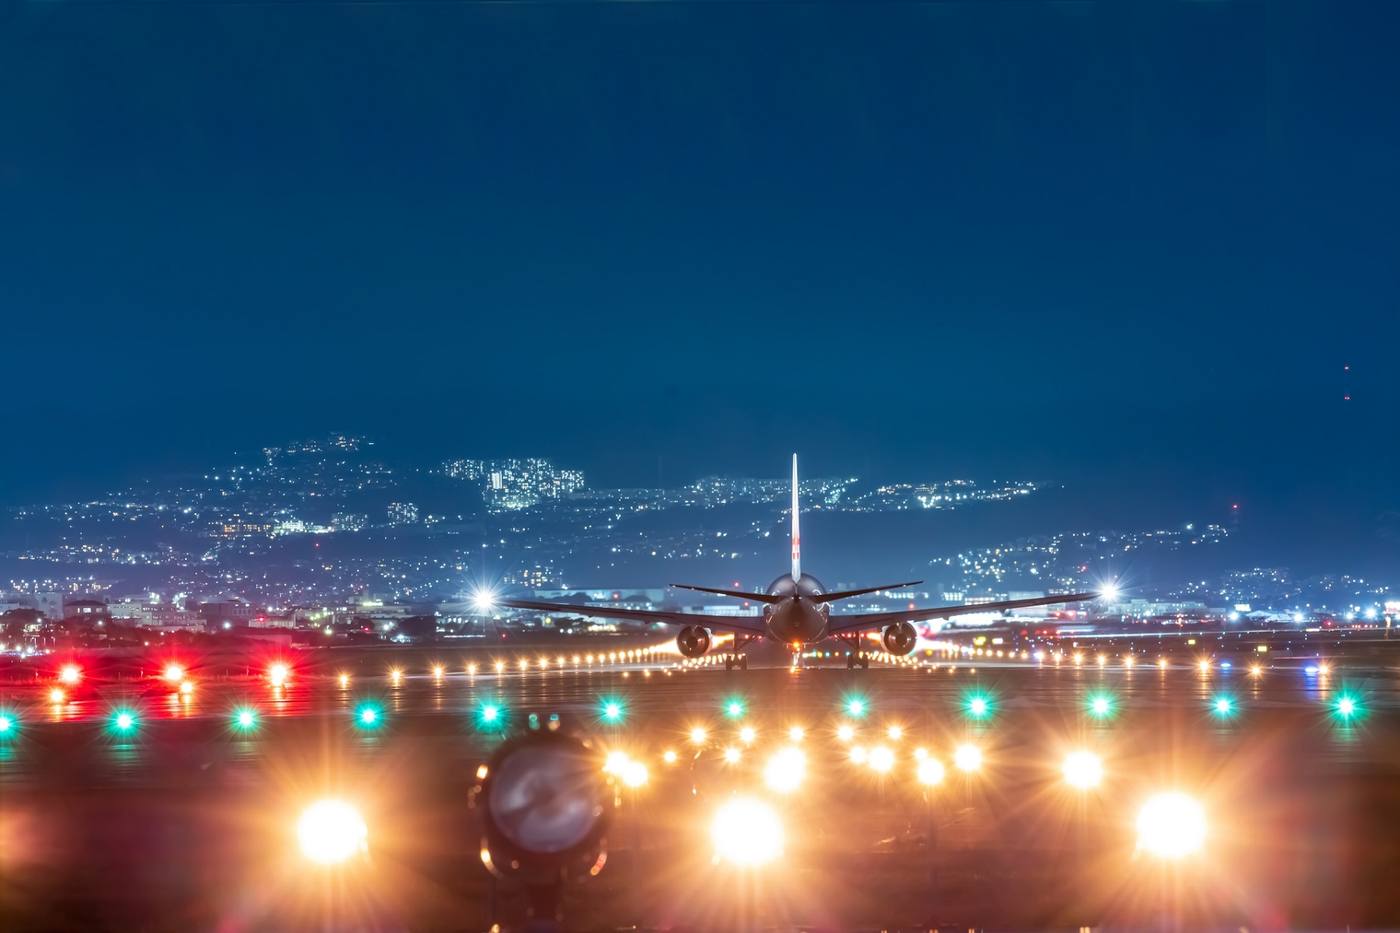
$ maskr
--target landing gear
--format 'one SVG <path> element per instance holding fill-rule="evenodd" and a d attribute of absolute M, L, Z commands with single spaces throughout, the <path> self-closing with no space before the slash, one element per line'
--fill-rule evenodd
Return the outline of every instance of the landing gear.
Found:
<path fill-rule="evenodd" d="M 732 653 L 725 655 L 725 669 L 729 671 L 737 668 L 743 670 L 748 670 L 747 656 L 740 653 L 742 648 L 757 638 L 753 635 L 736 635 L 732 648 Z"/>

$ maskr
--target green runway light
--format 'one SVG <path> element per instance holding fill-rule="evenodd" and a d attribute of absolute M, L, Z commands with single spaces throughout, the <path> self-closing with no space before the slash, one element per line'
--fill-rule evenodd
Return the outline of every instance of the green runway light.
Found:
<path fill-rule="evenodd" d="M 603 698 L 600 704 L 600 716 L 603 721 L 609 724 L 617 724 L 623 721 L 626 715 L 625 705 L 621 700 L 612 698 Z"/>
<path fill-rule="evenodd" d="M 354 717 L 356 726 L 365 730 L 377 729 L 383 724 L 384 718 L 382 709 L 378 704 L 371 702 L 365 702 L 356 707 Z"/>
<path fill-rule="evenodd" d="M 257 713 L 253 708 L 243 707 L 236 710 L 233 716 L 232 726 L 237 731 L 247 733 L 257 729 L 259 722 Z"/>
<path fill-rule="evenodd" d="M 0 742 L 15 735 L 18 730 L 18 719 L 13 713 L 7 712 L 0 712 Z"/>
<path fill-rule="evenodd" d="M 995 698 L 989 693 L 982 691 L 972 691 L 964 694 L 963 705 L 965 713 L 974 720 L 986 719 L 995 712 Z"/>
<path fill-rule="evenodd" d="M 1090 715 L 1099 719 L 1105 719 L 1110 717 L 1114 714 L 1116 707 L 1115 699 L 1112 694 L 1106 691 L 1092 693 L 1087 699 L 1087 708 Z"/>
<path fill-rule="evenodd" d="M 1359 699 L 1352 694 L 1344 693 L 1339 696 L 1333 705 L 1334 714 L 1342 721 L 1349 721 L 1361 715 L 1362 709 Z"/>
<path fill-rule="evenodd" d="M 1225 695 L 1219 695 L 1212 700 L 1211 709 L 1214 715 L 1220 718 L 1228 718 L 1233 716 L 1237 711 L 1237 706 L 1233 698 Z"/>
<path fill-rule="evenodd" d="M 477 728 L 483 731 L 497 731 L 504 728 L 507 717 L 507 709 L 502 703 L 491 701 L 487 701 L 480 704 L 477 708 L 475 717 Z"/>
<path fill-rule="evenodd" d="M 741 698 L 734 697 L 725 701 L 724 708 L 724 712 L 725 716 L 731 719 L 739 719 L 744 717 L 746 710 L 746 706 Z"/>
<path fill-rule="evenodd" d="M 119 709 L 111 716 L 110 727 L 116 735 L 129 735 L 135 732 L 139 724 L 139 720 L 133 711 L 126 709 Z"/>
<path fill-rule="evenodd" d="M 857 694 L 851 694 L 846 696 L 843 702 L 843 708 L 846 715 L 852 718 L 863 718 L 869 711 L 869 702 L 865 697 Z"/>

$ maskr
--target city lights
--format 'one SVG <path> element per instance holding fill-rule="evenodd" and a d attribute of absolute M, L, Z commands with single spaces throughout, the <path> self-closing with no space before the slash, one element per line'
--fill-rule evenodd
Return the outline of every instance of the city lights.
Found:
<path fill-rule="evenodd" d="M 726 802 L 716 812 L 711 825 L 711 837 L 716 861 L 743 868 L 753 868 L 767 864 L 782 855 L 784 843 L 784 832 L 778 815 L 770 806 L 755 798 L 737 797 Z"/>
<path fill-rule="evenodd" d="M 1140 810 L 1136 824 L 1139 850 L 1165 860 L 1177 860 L 1199 852 L 1203 847 L 1207 832 L 1206 813 L 1198 801 L 1182 793 L 1170 792 L 1156 795 L 1148 799 Z"/>
<path fill-rule="evenodd" d="M 368 850 L 368 831 L 365 821 L 355 807 L 341 800 L 328 799 L 316 802 L 303 811 L 296 825 L 296 834 L 300 850 L 307 859 L 322 866 L 342 863 Z"/>
<path fill-rule="evenodd" d="M 1103 766 L 1100 757 L 1088 751 L 1075 751 L 1066 756 L 1062 766 L 1062 773 L 1067 784 L 1077 789 L 1088 790 L 1099 786 L 1103 777 Z"/>
<path fill-rule="evenodd" d="M 801 786 L 806 774 L 806 757 L 801 749 L 790 746 L 778 750 L 768 761 L 764 770 L 764 782 L 774 792 L 785 794 L 793 792 Z"/>

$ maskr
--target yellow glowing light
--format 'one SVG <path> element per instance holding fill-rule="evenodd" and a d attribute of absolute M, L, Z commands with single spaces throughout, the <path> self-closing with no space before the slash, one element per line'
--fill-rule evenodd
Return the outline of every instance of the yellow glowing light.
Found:
<path fill-rule="evenodd" d="M 837 737 L 842 743 L 847 743 L 853 740 L 855 733 L 854 728 L 848 724 L 843 724 L 837 728 Z"/>
<path fill-rule="evenodd" d="M 54 687 L 49 692 L 49 701 L 54 704 L 63 704 L 66 700 L 66 693 L 60 688 Z"/>
<path fill-rule="evenodd" d="M 633 789 L 640 788 L 646 784 L 649 776 L 647 768 L 641 761 L 629 760 L 623 767 L 620 774 L 621 779 L 626 786 Z"/>
<path fill-rule="evenodd" d="M 1105 666 L 1107 662 L 1107 658 L 1106 654 L 1101 653 L 1097 655 L 1097 662 L 1100 667 Z"/>
<path fill-rule="evenodd" d="M 1083 662 L 1083 654 L 1077 651 L 1073 656 L 1073 663 L 1080 666 Z"/>
<path fill-rule="evenodd" d="M 1202 673 L 1208 673 L 1211 669 L 1211 661 L 1206 658 L 1201 658 L 1197 664 L 1198 670 Z"/>
<path fill-rule="evenodd" d="M 930 757 L 923 757 L 918 760 L 916 768 L 916 776 L 919 783 L 925 786 L 933 786 L 942 782 L 945 776 L 945 767 L 937 760 Z"/>
<path fill-rule="evenodd" d="M 1262 666 L 1256 663 L 1251 665 L 1249 669 L 1249 673 L 1251 677 L 1258 677 L 1262 675 Z"/>
<path fill-rule="evenodd" d="M 1168 664 L 1167 659 L 1161 657 L 1158 661 L 1158 667 L 1163 670 L 1167 669 Z"/>
<path fill-rule="evenodd" d="M 194 684 L 187 680 L 181 682 L 178 689 L 180 694 L 184 696 L 188 696 L 192 694 L 194 689 Z"/>
<path fill-rule="evenodd" d="M 274 663 L 269 667 L 268 672 L 269 682 L 275 687 L 280 687 L 284 685 L 288 679 L 290 672 L 288 665 L 284 663 Z"/>
<path fill-rule="evenodd" d="M 606 773 L 617 775 L 621 775 L 628 762 L 631 760 L 628 754 L 619 750 L 614 750 L 607 755 L 605 761 L 603 769 Z"/>
<path fill-rule="evenodd" d="M 756 730 L 750 726 L 745 726 L 740 730 L 739 735 L 740 740 L 746 745 L 752 745 L 756 739 Z"/>
<path fill-rule="evenodd" d="M 503 673 L 506 666 L 504 660 L 497 660 L 494 664 L 494 670 L 498 673 Z"/>
<path fill-rule="evenodd" d="M 1123 666 L 1127 668 L 1132 668 L 1135 663 L 1135 657 L 1131 654 L 1126 654 L 1123 658 Z"/>
<path fill-rule="evenodd" d="M 438 664 L 432 666 L 432 676 L 436 679 L 442 679 L 445 673 L 444 665 Z"/>
<path fill-rule="evenodd" d="M 737 763 L 741 760 L 742 754 L 739 748 L 732 746 L 724 748 L 723 757 L 726 763 L 733 764 Z"/>
<path fill-rule="evenodd" d="M 664 762 L 669 765 L 677 763 L 678 755 L 676 751 L 672 749 L 668 749 L 663 752 L 662 758 Z"/>
<path fill-rule="evenodd" d="M 338 681 L 340 688 L 344 689 L 348 687 L 350 682 L 350 678 L 348 674 L 342 673 L 338 676 Z"/>
<path fill-rule="evenodd" d="M 764 771 L 764 781 L 771 790 L 784 794 L 793 792 L 801 786 L 806 774 L 806 756 L 798 747 L 790 746 L 777 751 L 769 760 Z"/>
<path fill-rule="evenodd" d="M 795 743 L 800 742 L 805 738 L 805 730 L 800 726 L 793 726 L 789 728 L 787 735 L 790 741 Z"/>
<path fill-rule="evenodd" d="M 960 770 L 966 773 L 972 773 L 978 771 L 982 765 L 982 752 L 976 745 L 965 744 L 958 747 L 954 753 L 954 764 Z"/>
<path fill-rule="evenodd" d="M 704 745 L 707 739 L 707 733 L 704 728 L 697 726 L 691 728 L 689 732 L 689 739 L 692 744 L 697 745 Z"/>
<path fill-rule="evenodd" d="M 777 813 L 768 805 L 756 799 L 739 796 L 728 801 L 716 812 L 711 825 L 711 837 L 716 861 L 723 861 L 739 867 L 758 867 L 768 863 L 782 855 L 784 842 L 783 828 Z"/>
<path fill-rule="evenodd" d="M 1138 848 L 1159 858 L 1171 860 L 1183 858 L 1198 852 L 1203 848 L 1207 832 L 1206 814 L 1200 803 L 1183 793 L 1171 792 L 1156 795 L 1148 799 L 1139 812 L 1137 822 Z"/>
<path fill-rule="evenodd" d="M 889 747 L 882 745 L 876 747 L 870 751 L 868 761 L 869 767 L 874 771 L 881 774 L 885 774 L 891 771 L 895 763 L 895 754 Z"/>
<path fill-rule="evenodd" d="M 889 740 L 898 742 L 903 738 L 904 732 L 903 728 L 898 725 L 892 725 L 887 728 L 886 733 Z"/>
<path fill-rule="evenodd" d="M 868 759 L 868 751 L 862 746 L 855 746 L 850 749 L 849 756 L 851 763 L 858 765 L 864 765 Z"/>
<path fill-rule="evenodd" d="M 297 824 L 296 832 L 300 848 L 304 856 L 313 862 L 326 865 L 341 863 L 367 850 L 368 828 L 356 808 L 344 801 L 328 799 L 316 802 L 303 812 Z"/>
<path fill-rule="evenodd" d="M 166 666 L 163 672 L 163 678 L 172 683 L 177 683 L 184 679 L 184 669 L 181 665 L 172 663 Z"/>
<path fill-rule="evenodd" d="M 1078 751 L 1068 754 L 1062 765 L 1062 770 L 1065 781 L 1072 787 L 1083 790 L 1093 789 L 1101 783 L 1103 775 L 1103 766 L 1100 757 L 1088 751 Z"/>
<path fill-rule="evenodd" d="M 76 684 L 80 681 L 82 674 L 81 670 L 76 664 L 67 664 L 62 667 L 59 675 L 59 679 L 61 683 L 71 686 Z"/>
<path fill-rule="evenodd" d="M 400 669 L 395 668 L 390 670 L 389 674 L 391 683 L 395 686 L 399 686 L 402 681 L 403 675 Z"/>

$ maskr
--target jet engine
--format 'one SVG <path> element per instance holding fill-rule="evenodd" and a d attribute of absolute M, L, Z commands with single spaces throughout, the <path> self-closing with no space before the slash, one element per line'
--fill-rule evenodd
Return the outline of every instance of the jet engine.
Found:
<path fill-rule="evenodd" d="M 701 626 L 693 625 L 682 628 L 677 637 L 677 645 L 680 652 L 686 658 L 698 658 L 704 655 L 709 649 L 711 645 L 711 637 L 709 631 Z"/>
<path fill-rule="evenodd" d="M 902 621 L 890 625 L 884 628 L 881 635 L 881 641 L 886 651 L 890 654 L 901 656 L 910 654 L 915 648 L 917 641 L 917 631 L 911 623 Z"/>

